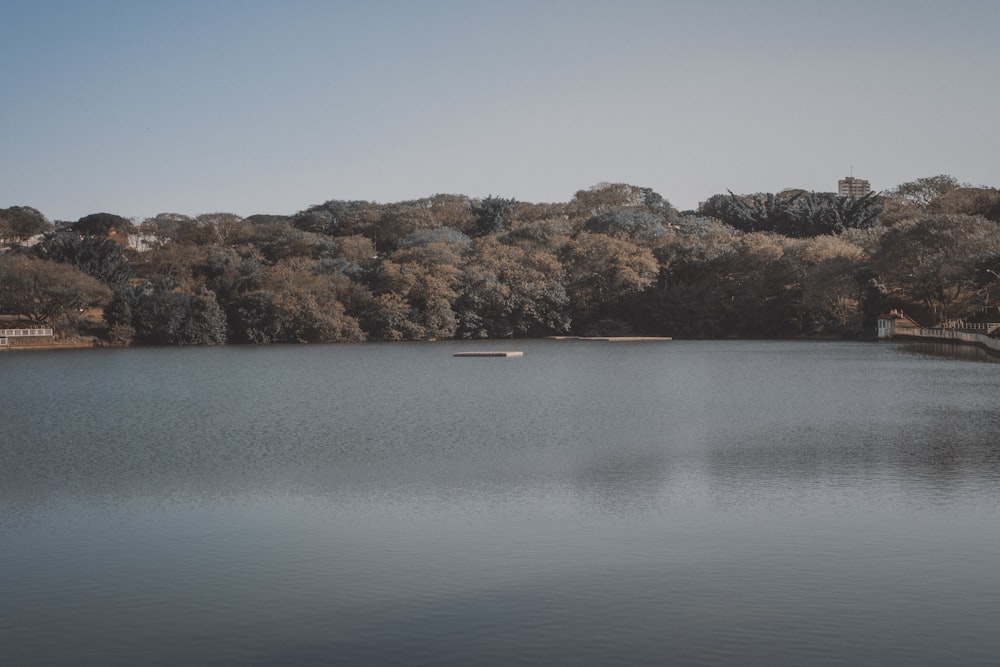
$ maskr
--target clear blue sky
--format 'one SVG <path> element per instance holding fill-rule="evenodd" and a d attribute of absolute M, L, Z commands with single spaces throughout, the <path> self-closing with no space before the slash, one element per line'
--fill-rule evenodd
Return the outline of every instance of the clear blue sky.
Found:
<path fill-rule="evenodd" d="M 575 191 L 605 181 L 652 187 L 680 208 L 690 208 L 713 193 L 771 191 L 792 187 L 829 191 L 851 169 L 878 189 L 943 172 L 977 185 L 1000 186 L 1000 88 L 998 81 L 1000 1 L 756 1 L 581 0 L 225 1 L 0 0 L 0 207 L 30 204 L 55 221 L 103 211 L 140 218 L 164 212 L 290 213 L 333 198 L 395 201 L 441 193 L 508 196 L 528 201 L 568 201 Z"/>

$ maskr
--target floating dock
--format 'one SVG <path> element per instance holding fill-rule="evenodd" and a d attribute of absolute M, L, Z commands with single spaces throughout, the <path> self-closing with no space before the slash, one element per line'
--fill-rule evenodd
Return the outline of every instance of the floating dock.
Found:
<path fill-rule="evenodd" d="M 577 339 L 580 340 L 606 342 L 645 342 L 668 341 L 673 340 L 669 337 L 654 337 L 632 336 L 614 336 L 612 337 L 581 337 Z"/>
<path fill-rule="evenodd" d="M 594 336 L 549 336 L 548 339 L 559 341 L 576 340 L 610 342 L 641 342 L 672 341 L 671 337 L 630 336 L 612 336 L 608 337 Z"/>
<path fill-rule="evenodd" d="M 524 355 L 523 351 L 469 351 L 467 352 L 460 352 L 454 353 L 453 357 L 499 357 L 506 358 L 523 357 Z"/>

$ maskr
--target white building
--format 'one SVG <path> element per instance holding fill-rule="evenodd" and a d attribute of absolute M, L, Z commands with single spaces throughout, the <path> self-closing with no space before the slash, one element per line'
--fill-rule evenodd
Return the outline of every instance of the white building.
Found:
<path fill-rule="evenodd" d="M 920 329 L 920 325 L 909 317 L 905 315 L 900 311 L 893 309 L 889 313 L 879 315 L 877 319 L 877 337 L 881 339 L 884 338 L 891 338 L 896 335 L 899 329 Z"/>
<path fill-rule="evenodd" d="M 858 198 L 865 196 L 871 192 L 870 184 L 868 180 L 854 178 L 852 175 L 838 181 L 838 196 Z"/>

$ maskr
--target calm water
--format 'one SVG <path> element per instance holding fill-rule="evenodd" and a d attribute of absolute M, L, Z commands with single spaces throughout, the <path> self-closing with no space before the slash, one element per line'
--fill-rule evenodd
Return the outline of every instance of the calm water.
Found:
<path fill-rule="evenodd" d="M 617 344 L 537 341 L 500 346 L 526 351 L 521 359 L 455 359 L 452 352 L 497 344 L 413 344 L 39 352 L 0 354 L 0 664 L 33 664 L 720 665 L 996 665 L 1000 659 L 1000 376 L 997 365 L 922 355 L 894 345 L 751 342 Z"/>

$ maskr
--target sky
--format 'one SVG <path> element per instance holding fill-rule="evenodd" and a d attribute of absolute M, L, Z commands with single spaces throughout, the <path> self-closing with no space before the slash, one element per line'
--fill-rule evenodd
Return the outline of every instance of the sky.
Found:
<path fill-rule="evenodd" d="M 994 0 L 839 0 L 652 0 L 359 0 L 355 2 L 292 0 L 0 0 L 0 206 L 31 205 L 55 222 L 106 211 L 139 220 L 165 211 L 193 215 L 212 212 L 290 214 L 330 199 L 393 202 L 440 194 L 493 195 L 534 202 L 566 202 L 578 191 L 606 181 L 651 187 L 679 208 L 689 209 L 716 193 L 774 192 L 791 187 L 830 192 L 848 174 L 869 180 L 876 191 L 942 172 L 974 185 L 1000 186 L 1000 89 L 996 68 L 1000 61 L 1000 4 Z"/>

